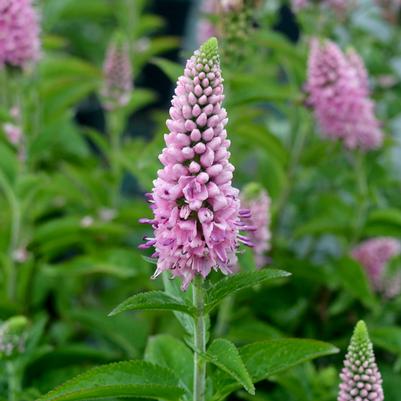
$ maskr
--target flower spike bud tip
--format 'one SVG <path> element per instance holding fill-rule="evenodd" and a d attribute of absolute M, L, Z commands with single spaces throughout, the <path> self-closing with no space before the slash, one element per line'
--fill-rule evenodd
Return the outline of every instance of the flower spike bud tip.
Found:
<path fill-rule="evenodd" d="M 384 401 L 384 396 L 382 386 L 382 379 L 376 363 L 372 344 L 369 337 L 366 325 L 363 321 L 359 321 L 355 328 L 344 363 L 344 367 L 340 375 L 341 381 L 339 389 L 338 401 Z"/>

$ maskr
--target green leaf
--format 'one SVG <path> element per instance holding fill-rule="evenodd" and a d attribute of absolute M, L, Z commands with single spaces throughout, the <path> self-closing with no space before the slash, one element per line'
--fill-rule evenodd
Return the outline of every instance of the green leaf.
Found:
<path fill-rule="evenodd" d="M 290 273 L 280 270 L 268 268 L 262 270 L 250 272 L 243 272 L 230 276 L 226 277 L 219 281 L 210 288 L 207 293 L 207 302 L 205 306 L 205 311 L 209 312 L 224 298 L 232 293 L 251 287 L 255 285 L 264 283 L 266 281 L 278 278 L 282 278 L 290 276 Z"/>
<path fill-rule="evenodd" d="M 391 208 L 384 209 L 374 210 L 369 214 L 364 234 L 368 235 L 379 236 L 401 236 L 401 212 L 399 209 Z"/>
<path fill-rule="evenodd" d="M 238 255 L 238 261 L 242 272 L 248 272 L 255 271 L 256 268 L 255 257 L 254 253 L 252 249 L 244 246 L 243 249 L 244 251 Z"/>
<path fill-rule="evenodd" d="M 143 108 L 154 102 L 157 98 L 156 94 L 152 91 L 147 89 L 141 88 L 135 88 L 131 96 L 131 98 L 128 104 L 125 108 L 126 112 L 134 113 Z"/>
<path fill-rule="evenodd" d="M 259 30 L 256 35 L 255 39 L 259 45 L 269 48 L 276 51 L 281 54 L 286 56 L 294 62 L 298 62 L 304 65 L 305 61 L 299 47 L 296 46 L 288 40 L 288 38 L 281 33 L 270 30 Z"/>
<path fill-rule="evenodd" d="M 230 108 L 241 106 L 246 104 L 255 103 L 283 102 L 294 101 L 298 102 L 302 99 L 300 93 L 296 91 L 292 88 L 287 85 L 270 85 L 267 91 L 265 87 L 257 87 L 259 88 L 252 87 L 244 90 L 236 96 L 227 101 L 227 107 Z"/>
<path fill-rule="evenodd" d="M 140 53 L 138 51 L 133 59 L 134 66 L 134 71 L 138 71 L 151 59 L 161 54 L 177 48 L 180 44 L 180 40 L 176 37 L 168 36 L 154 38 L 150 41 L 149 46 L 145 51 Z"/>
<path fill-rule="evenodd" d="M 92 346 L 81 344 L 67 344 L 55 349 L 50 348 L 38 356 L 29 366 L 29 374 L 36 376 L 41 372 L 49 371 L 76 364 L 81 366 L 90 362 L 98 364 L 111 362 L 117 358 L 118 354 L 108 351 L 100 350 Z"/>
<path fill-rule="evenodd" d="M 227 336 L 230 340 L 236 343 L 248 344 L 249 342 L 262 341 L 275 338 L 280 338 L 284 336 L 278 329 L 268 323 L 253 319 L 249 318 L 247 319 L 242 319 L 231 324 Z"/>
<path fill-rule="evenodd" d="M 165 59 L 159 58 L 155 58 L 151 60 L 151 62 L 162 70 L 172 82 L 176 82 L 179 76 L 181 76 L 183 72 L 183 68 L 182 66 L 178 64 Z"/>
<path fill-rule="evenodd" d="M 148 292 L 137 294 L 127 299 L 114 309 L 108 316 L 112 316 L 125 311 L 136 310 L 170 310 L 183 312 L 193 316 L 196 312 L 193 306 L 186 303 L 179 299 L 160 291 L 152 291 Z"/>
<path fill-rule="evenodd" d="M 268 130 L 264 127 L 251 122 L 239 121 L 230 132 L 232 136 L 237 136 L 241 138 L 244 145 L 250 146 L 253 150 L 255 145 L 263 149 L 268 154 L 274 157 L 283 165 L 287 164 L 288 158 L 287 151 L 280 140 Z"/>
<path fill-rule="evenodd" d="M 185 293 L 180 289 L 180 285 L 178 280 L 171 280 L 171 276 L 169 272 L 163 272 L 162 276 L 164 288 L 166 293 L 175 298 L 181 299 L 189 305 L 192 301 L 192 285 Z M 174 311 L 173 313 L 181 325 L 189 336 L 192 337 L 195 329 L 194 324 L 194 319 L 187 314 L 180 312 Z"/>
<path fill-rule="evenodd" d="M 337 348 L 330 344 L 314 340 L 300 339 L 278 339 L 254 343 L 245 346 L 240 349 L 240 355 L 254 383 L 255 383 L 287 370 L 297 365 L 322 356 L 334 354 L 338 352 Z M 240 388 L 239 384 L 231 379 L 228 375 L 222 372 L 218 372 L 214 377 L 216 392 L 212 399 L 214 401 L 224 400 L 226 396 Z"/>
<path fill-rule="evenodd" d="M 18 161 L 16 153 L 8 146 L 4 144 L 0 143 L 0 168 L 2 176 L 6 179 L 9 184 L 13 183 L 17 174 L 18 168 Z"/>
<path fill-rule="evenodd" d="M 365 273 L 360 264 L 356 262 L 350 258 L 344 258 L 337 263 L 335 270 L 339 276 L 343 287 L 347 291 L 366 306 L 369 307 L 374 307 L 376 303 L 374 295 L 371 289 Z"/>
<path fill-rule="evenodd" d="M 207 360 L 215 365 L 220 369 L 228 374 L 244 387 L 250 394 L 255 395 L 255 389 L 250 376 L 242 360 L 238 350 L 233 343 L 225 339 L 215 339 L 210 346 L 206 355 Z"/>
<path fill-rule="evenodd" d="M 107 397 L 141 397 L 161 400 L 172 401 L 179 400 L 183 393 L 183 389 L 177 385 L 177 380 L 171 372 L 165 369 L 143 361 L 126 361 L 107 365 L 95 368 L 88 371 L 63 384 L 37 400 L 38 401 L 66 401 L 103 399 Z"/>
<path fill-rule="evenodd" d="M 379 347 L 384 349 L 390 352 L 401 355 L 401 327 L 392 326 L 388 327 L 379 327 L 370 329 L 369 332 L 373 343 Z"/>
<path fill-rule="evenodd" d="M 184 343 L 169 335 L 157 335 L 149 339 L 145 352 L 144 359 L 155 364 L 169 369 L 174 372 L 179 379 L 179 384 L 186 389 L 186 392 L 190 395 L 192 391 L 193 381 L 193 358 L 192 353 Z"/>
<path fill-rule="evenodd" d="M 339 350 L 331 344 L 319 341 L 306 339 L 278 339 L 261 342 L 258 342 L 242 347 L 240 353 L 255 383 L 270 376 L 286 370 L 292 367 L 315 358 L 333 354 L 338 352 Z"/>
<path fill-rule="evenodd" d="M 368 224 L 371 223 L 382 223 L 395 224 L 401 226 L 401 210 L 393 208 L 389 208 L 385 209 L 381 209 L 372 211 L 369 215 L 368 220 Z"/>
<path fill-rule="evenodd" d="M 149 329 L 145 321 L 137 316 L 117 316 L 106 320 L 104 311 L 87 309 L 76 310 L 72 310 L 68 315 L 73 321 L 79 323 L 96 336 L 101 336 L 109 340 L 123 350 L 129 358 L 135 358 L 139 357 L 146 342 L 146 338 Z M 135 338 L 132 338 L 132 331 L 135 331 Z"/>

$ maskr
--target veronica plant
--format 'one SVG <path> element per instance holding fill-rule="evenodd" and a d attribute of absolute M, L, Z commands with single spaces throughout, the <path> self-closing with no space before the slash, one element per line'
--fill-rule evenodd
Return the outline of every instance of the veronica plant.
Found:
<path fill-rule="evenodd" d="M 241 222 L 241 218 L 249 217 L 249 211 L 240 209 L 239 192 L 231 184 L 234 168 L 229 161 L 229 141 L 224 127 L 227 122 L 227 112 L 222 108 L 223 88 L 219 60 L 217 40 L 212 37 L 187 62 L 183 76 L 179 77 L 167 126 L 170 132 L 165 137 L 166 146 L 159 158 L 164 166 L 154 183 L 153 193 L 148 196 L 154 216 L 141 222 L 152 224 L 154 236 L 146 238 L 146 243 L 141 248 L 155 247 L 155 252 L 149 260 L 158 266 L 153 277 L 162 276 L 165 290 L 136 294 L 119 305 L 110 315 L 133 310 L 172 310 L 188 336 L 186 344 L 168 335 L 160 335 L 150 339 L 145 352 L 145 361 L 127 361 L 95 368 L 68 382 L 42 397 L 41 401 L 83 400 L 126 396 L 168 400 L 216 401 L 224 399 L 231 393 L 243 387 L 249 394 L 255 394 L 255 383 L 307 360 L 336 352 L 331 345 L 311 340 L 281 339 L 257 342 L 238 349 L 234 343 L 222 338 L 211 338 L 210 330 L 211 322 L 210 315 L 224 298 L 240 290 L 262 284 L 268 280 L 285 278 L 289 274 L 281 270 L 269 269 L 232 274 L 241 242 L 251 246 L 250 240 L 239 231 L 253 228 Z M 228 276 L 220 280 L 210 274 L 213 269 Z M 182 278 L 181 289 L 176 280 L 170 280 L 170 276 Z"/>

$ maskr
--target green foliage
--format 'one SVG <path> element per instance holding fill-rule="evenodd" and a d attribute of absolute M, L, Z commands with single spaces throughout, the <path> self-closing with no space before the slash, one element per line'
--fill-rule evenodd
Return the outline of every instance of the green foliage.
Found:
<path fill-rule="evenodd" d="M 126 361 L 98 367 L 88 371 L 59 387 L 39 399 L 38 401 L 66 401 L 99 399 L 110 396 L 123 397 L 141 397 L 153 399 L 161 399 L 170 401 L 179 400 L 183 390 L 179 387 L 173 374 L 168 370 L 156 366 L 147 362 L 141 361 Z"/>
<path fill-rule="evenodd" d="M 178 77 L 182 75 L 182 66 L 179 65 L 168 60 L 160 58 L 153 58 L 152 63 L 159 67 L 167 76 L 172 82 L 176 81 Z"/>
<path fill-rule="evenodd" d="M 343 17 L 316 1 L 308 8 L 293 14 L 300 33 L 296 42 L 281 30 L 297 31 L 285 7 L 291 2 L 245 0 L 256 7 L 243 21 L 255 20 L 251 29 L 233 32 L 238 41 L 219 37 L 228 123 L 227 136 L 231 142 L 230 161 L 235 167 L 233 185 L 241 190 L 250 182 L 257 182 L 271 197 L 271 241 L 264 269 L 256 270 L 254 249 L 238 248 L 238 274 L 226 277 L 212 271 L 203 288 L 205 301 L 202 308 L 193 307 L 193 287 L 183 292 L 178 281 L 165 272 L 156 280 L 150 280 L 156 259 L 136 247 L 153 229 L 138 223 L 140 217 L 152 217 L 142 193 L 150 191 L 161 165 L 157 158 L 164 146 L 169 101 L 178 77 L 182 75 L 186 59 L 196 47 L 197 9 L 189 10 L 188 24 L 177 19 L 191 3 L 179 4 L 179 13 L 170 1 L 120 0 L 44 0 L 35 2 L 41 13 L 42 51 L 40 62 L 21 71 L 11 67 L 0 69 L 0 401 L 119 399 L 153 399 L 194 401 L 194 353 L 198 352 L 200 364 L 207 364 L 206 401 L 231 400 L 282 401 L 333 401 L 337 398 L 338 372 L 342 362 L 331 342 L 345 351 L 352 328 L 360 318 L 368 322 L 379 368 L 383 376 L 386 401 L 398 401 L 401 360 L 401 297 L 387 297 L 376 291 L 364 267 L 351 258 L 352 248 L 365 239 L 384 235 L 401 240 L 400 157 L 401 153 L 400 70 L 399 46 L 401 31 L 397 11 L 387 14 L 371 0 L 359 0 Z M 386 137 L 382 148 L 361 155 L 323 137 L 306 100 L 305 85 L 310 37 L 328 37 L 344 48 L 355 47 L 367 66 L 372 99 Z M 106 46 L 117 31 L 127 37 L 135 84 L 128 105 L 112 111 L 104 109 L 99 96 L 103 86 L 103 65 Z M 383 284 L 383 291 L 397 286 L 401 265 L 400 256 L 386 266 L 395 275 Z M 200 318 L 204 324 L 205 351 L 197 349 L 193 341 Z M 10 125 L 22 129 L 22 142 L 10 142 L 6 128 Z M 179 26 L 187 26 L 185 37 L 168 36 Z M 153 10 L 173 13 L 171 21 Z M 233 27 L 218 26 L 217 35 Z M 210 22 L 221 24 L 218 16 L 211 16 Z M 15 346 L 10 354 L 4 346 Z M 327 343 L 302 338 L 319 338 Z M 267 379 L 270 384 L 255 384 Z"/>
<path fill-rule="evenodd" d="M 261 381 L 286 370 L 296 365 L 321 356 L 328 355 L 338 352 L 336 348 L 329 344 L 312 340 L 283 339 L 255 343 L 245 346 L 240 349 L 240 355 L 254 383 Z M 225 399 L 226 396 L 239 388 L 239 384 L 229 378 L 226 374 L 220 373 L 215 376 L 215 384 L 216 392 L 213 398 L 216 401 Z"/>
<path fill-rule="evenodd" d="M 212 286 L 208 291 L 205 309 L 208 313 L 212 310 L 227 296 L 238 291 L 254 286 L 273 279 L 288 277 L 290 274 L 284 271 L 272 269 L 269 269 L 257 271 L 240 273 L 222 279 Z"/>
<path fill-rule="evenodd" d="M 193 358 L 192 353 L 187 346 L 177 339 L 169 335 L 159 335 L 150 338 L 147 345 L 144 356 L 145 360 L 168 369 L 175 373 L 175 374 L 179 380 L 179 384 L 185 389 L 187 398 L 191 399 L 192 395 L 193 379 Z"/>
<path fill-rule="evenodd" d="M 179 299 L 173 297 L 163 292 L 159 291 L 153 291 L 149 292 L 135 295 L 129 298 L 121 304 L 110 313 L 110 316 L 112 316 L 125 311 L 134 310 L 144 310 L 148 309 L 152 310 L 171 310 L 178 311 L 186 313 L 190 315 L 194 315 L 195 311 L 192 305 L 188 305 L 183 302 Z"/>
<path fill-rule="evenodd" d="M 252 380 L 236 347 L 232 342 L 224 339 L 216 339 L 210 345 L 207 352 L 207 358 L 220 369 L 228 374 L 244 387 L 250 394 L 255 394 L 255 389 L 253 385 Z"/>
<path fill-rule="evenodd" d="M 356 262 L 349 258 L 345 258 L 339 261 L 336 267 L 336 272 L 338 275 L 342 285 L 344 289 L 357 299 L 369 307 L 373 307 L 376 305 L 374 296 L 366 275 L 361 266 Z"/>

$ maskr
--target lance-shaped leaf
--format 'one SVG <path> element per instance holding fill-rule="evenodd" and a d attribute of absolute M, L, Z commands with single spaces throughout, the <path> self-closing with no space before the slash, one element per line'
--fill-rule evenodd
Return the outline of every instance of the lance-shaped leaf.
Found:
<path fill-rule="evenodd" d="M 207 301 L 205 307 L 205 312 L 210 312 L 214 307 L 218 305 L 221 300 L 227 296 L 238 291 L 260 284 L 272 279 L 288 277 L 290 273 L 280 270 L 270 268 L 257 271 L 239 273 L 231 276 L 226 277 L 214 284 L 208 291 Z"/>
<path fill-rule="evenodd" d="M 166 59 L 158 58 L 152 58 L 151 62 L 162 70 L 173 83 L 177 81 L 178 77 L 182 75 L 182 73 L 183 67 L 180 65 L 176 63 L 170 61 Z"/>
<path fill-rule="evenodd" d="M 279 339 L 253 343 L 240 348 L 240 355 L 254 383 L 258 382 L 271 376 L 282 372 L 299 364 L 313 359 L 338 352 L 337 348 L 330 344 L 314 340 L 300 339 Z M 218 401 L 225 399 L 231 393 L 239 389 L 241 385 L 225 373 L 221 372 L 217 372 L 214 378 L 214 388 L 218 389 L 211 400 Z"/>
<path fill-rule="evenodd" d="M 232 342 L 224 339 L 217 339 L 212 342 L 206 354 L 206 359 L 228 374 L 247 390 L 250 394 L 255 395 L 255 389 L 250 376 L 242 360 L 238 350 Z"/>
<path fill-rule="evenodd" d="M 143 361 L 124 361 L 126 362 L 115 363 L 95 368 L 88 371 L 63 384 L 37 400 L 38 401 L 84 401 L 102 399 L 109 397 L 139 397 L 169 401 L 178 401 L 185 390 L 178 386 L 176 377 L 168 370 Z"/>
<path fill-rule="evenodd" d="M 179 384 L 185 389 L 189 398 L 192 396 L 193 376 L 193 355 L 189 348 L 181 341 L 169 335 L 158 335 L 150 338 L 145 350 L 144 359 L 155 364 L 169 369 L 174 372 L 179 380 Z"/>
<path fill-rule="evenodd" d="M 335 271 L 338 275 L 345 290 L 350 294 L 362 302 L 366 307 L 376 307 L 376 302 L 375 297 L 369 284 L 366 274 L 361 265 L 350 258 L 342 258 L 336 265 Z"/>
<path fill-rule="evenodd" d="M 108 316 L 112 316 L 125 311 L 140 310 L 166 310 L 179 311 L 193 316 L 196 312 L 192 305 L 185 303 L 181 300 L 166 293 L 161 291 L 151 291 L 148 292 L 137 294 L 129 298 L 116 307 Z"/>

